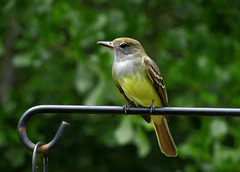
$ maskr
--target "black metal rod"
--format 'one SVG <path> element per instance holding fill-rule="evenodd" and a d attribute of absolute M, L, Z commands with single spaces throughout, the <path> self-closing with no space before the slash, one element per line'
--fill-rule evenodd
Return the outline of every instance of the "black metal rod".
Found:
<path fill-rule="evenodd" d="M 66 113 L 95 114 L 124 114 L 125 116 L 125 112 L 122 106 L 89 106 L 67 105 L 38 105 L 40 106 L 35 106 L 31 108 L 25 112 L 20 120 L 23 119 L 28 120 L 33 116 L 40 113 Z M 223 116 L 240 117 L 240 108 L 203 108 L 181 107 L 155 107 L 153 110 L 151 115 L 157 115 L 162 114 L 160 115 L 189 116 Z M 149 114 L 150 114 L 150 109 L 145 107 L 130 107 L 127 111 L 128 115 Z"/>
<path fill-rule="evenodd" d="M 38 147 L 43 143 L 39 142 L 35 145 L 33 152 L 32 161 L 32 172 L 37 172 L 37 167 L 38 169 L 37 164 L 37 153 Z"/>
<path fill-rule="evenodd" d="M 43 154 L 43 172 L 48 172 L 48 154 Z"/>
<path fill-rule="evenodd" d="M 38 114 L 47 113 L 55 114 L 58 113 L 64 113 L 71 114 L 75 113 L 84 114 L 124 114 L 125 116 L 125 111 L 122 106 L 90 106 L 56 105 L 41 105 L 33 107 L 26 111 L 20 119 L 17 128 L 18 136 L 21 142 L 28 150 L 33 151 L 35 144 L 28 139 L 26 130 L 27 122 L 34 116 Z M 240 117 L 240 108 L 201 108 L 179 107 L 155 107 L 152 111 L 148 108 L 140 107 L 130 107 L 127 111 L 127 115 L 136 115 L 140 114 L 142 115 L 146 114 L 155 115 L 164 115 L 187 116 L 217 116 L 236 117 Z M 39 146 L 38 153 L 47 153 L 54 149 L 60 142 L 66 131 L 69 126 L 69 124 L 63 121 L 58 130 L 53 140 L 47 144 Z"/>

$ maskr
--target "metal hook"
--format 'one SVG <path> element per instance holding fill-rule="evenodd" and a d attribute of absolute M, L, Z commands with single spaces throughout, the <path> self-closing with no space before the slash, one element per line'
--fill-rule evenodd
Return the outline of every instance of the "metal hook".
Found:
<path fill-rule="evenodd" d="M 29 150 L 32 151 L 36 148 L 36 144 L 32 143 L 28 138 L 26 130 L 27 123 L 31 117 L 39 113 L 44 113 L 44 110 L 48 110 L 40 107 L 42 106 L 36 106 L 26 111 L 20 119 L 18 124 L 17 129 L 19 139 L 24 146 Z M 57 147 L 67 130 L 70 124 L 66 123 L 68 122 L 63 121 L 60 126 L 52 141 L 51 140 L 48 144 L 42 145 L 41 144 L 38 148 L 37 153 L 47 153 L 51 151 L 56 147 Z"/>
<path fill-rule="evenodd" d="M 37 151 L 39 146 L 43 144 L 40 142 L 38 142 L 35 146 L 33 151 L 32 164 L 32 172 L 37 172 Z"/>
<path fill-rule="evenodd" d="M 42 143 L 40 142 L 38 142 L 34 148 L 33 152 L 32 161 L 32 172 L 37 172 L 37 167 L 38 169 L 37 162 L 37 152 L 40 145 L 41 147 Z M 43 170 L 44 172 L 48 172 L 48 156 L 49 155 L 45 154 L 43 156 Z"/>

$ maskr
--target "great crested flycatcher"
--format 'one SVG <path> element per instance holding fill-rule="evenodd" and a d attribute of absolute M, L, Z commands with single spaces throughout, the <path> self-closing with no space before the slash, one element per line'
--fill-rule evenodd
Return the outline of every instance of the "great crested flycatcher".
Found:
<path fill-rule="evenodd" d="M 112 68 L 112 72 L 113 78 L 119 90 L 130 104 L 139 107 L 146 107 L 156 105 L 154 106 L 159 107 L 168 106 L 168 100 L 167 95 L 166 88 L 164 84 L 162 76 L 159 69 L 155 63 L 145 52 L 141 44 L 136 40 L 129 38 L 118 38 L 110 42 L 106 41 L 99 41 L 98 44 L 108 47 L 112 49 L 114 54 L 114 60 Z M 152 120 L 154 126 L 159 145 L 161 150 L 166 156 L 173 157 L 177 156 L 177 150 L 169 129 L 168 126 L 166 117 L 161 115 L 141 115 L 149 124 Z"/>

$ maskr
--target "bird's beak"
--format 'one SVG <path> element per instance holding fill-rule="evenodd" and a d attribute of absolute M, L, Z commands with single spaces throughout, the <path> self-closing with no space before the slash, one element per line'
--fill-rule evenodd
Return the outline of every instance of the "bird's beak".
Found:
<path fill-rule="evenodd" d="M 115 47 L 113 46 L 112 42 L 106 41 L 99 41 L 96 43 L 107 47 L 112 49 L 113 48 Z"/>

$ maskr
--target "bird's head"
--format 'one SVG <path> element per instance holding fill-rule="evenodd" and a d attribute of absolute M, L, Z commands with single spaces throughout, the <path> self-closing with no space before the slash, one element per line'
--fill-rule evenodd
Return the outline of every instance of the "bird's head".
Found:
<path fill-rule="evenodd" d="M 118 38 L 112 41 L 99 41 L 98 44 L 105 46 L 112 49 L 116 57 L 117 56 L 119 58 L 126 56 L 139 57 L 141 57 L 142 53 L 146 53 L 145 52 L 141 44 L 137 40 L 130 38 Z"/>

